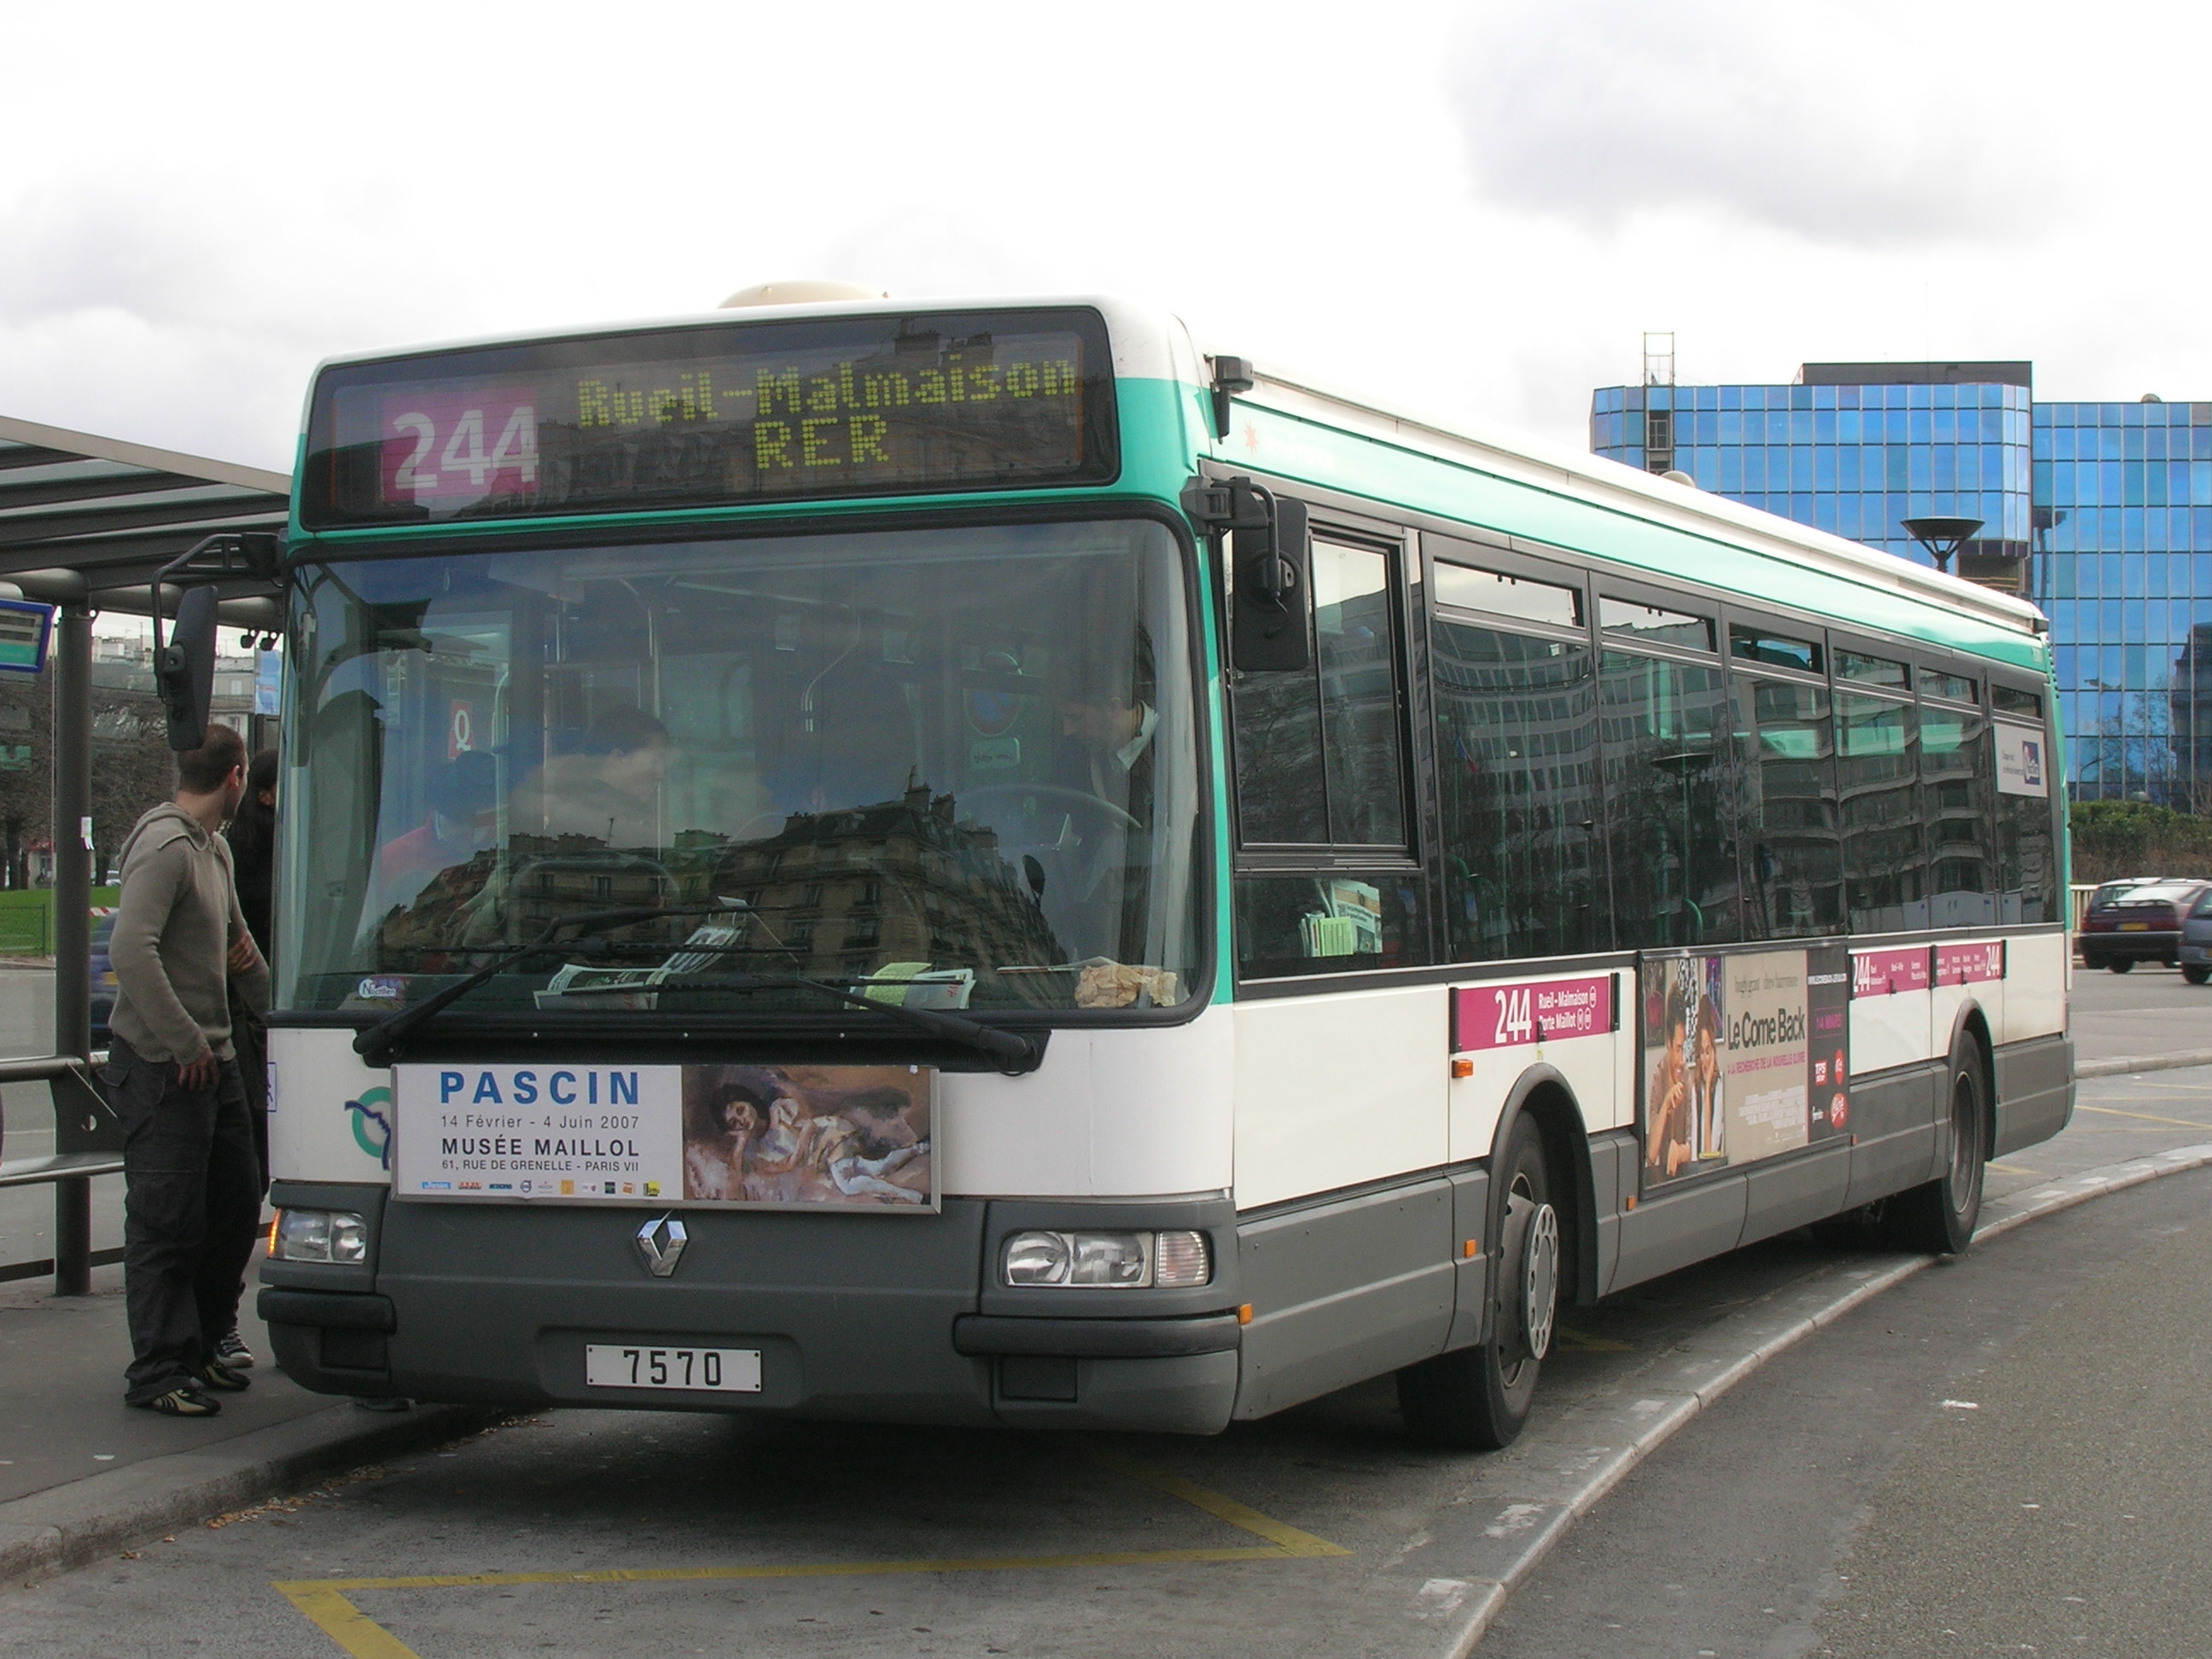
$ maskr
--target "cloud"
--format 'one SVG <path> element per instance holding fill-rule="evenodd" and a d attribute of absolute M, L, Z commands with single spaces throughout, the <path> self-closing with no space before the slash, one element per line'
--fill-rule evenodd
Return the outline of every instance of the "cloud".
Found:
<path fill-rule="evenodd" d="M 2031 120 L 2020 94 L 2018 44 L 2035 33 L 2027 12 L 1978 3 L 1933 6 L 1922 0 L 1684 0 L 1663 8 L 1627 0 L 1556 0 L 1534 6 L 1493 2 L 1466 29 L 1450 89 L 1482 199 L 1610 231 L 1636 214 L 1668 208 L 1701 208 L 1819 241 L 1891 245 L 2014 237 L 2033 229 L 2038 197 L 2065 185 L 2064 150 L 2039 137 L 2059 125 Z"/>

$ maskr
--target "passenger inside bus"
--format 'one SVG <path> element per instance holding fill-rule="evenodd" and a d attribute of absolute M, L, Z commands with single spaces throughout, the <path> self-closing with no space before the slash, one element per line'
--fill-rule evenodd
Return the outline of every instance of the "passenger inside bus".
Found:
<path fill-rule="evenodd" d="M 481 852 L 492 846 L 496 832 L 497 762 L 491 754 L 465 750 L 446 763 L 431 782 L 429 811 L 421 825 L 386 842 L 379 850 L 373 898 L 365 913 L 373 919 L 380 918 L 394 907 L 406 907 L 439 874 L 455 866 L 465 866 Z"/>

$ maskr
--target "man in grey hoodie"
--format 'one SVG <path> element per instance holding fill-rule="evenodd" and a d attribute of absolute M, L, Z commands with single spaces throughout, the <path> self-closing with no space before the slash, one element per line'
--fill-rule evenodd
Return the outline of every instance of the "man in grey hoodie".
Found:
<path fill-rule="evenodd" d="M 206 1417 L 221 1410 L 212 1393 L 243 1391 L 248 1379 L 217 1359 L 216 1345 L 232 1329 L 258 1223 L 261 1186 L 246 1095 L 232 1048 L 227 979 L 236 979 L 242 1000 L 258 1012 L 269 1005 L 269 973 L 243 923 L 222 824 L 235 811 L 244 791 L 246 754 L 236 732 L 211 725 L 201 748 L 179 756 L 176 797 L 143 814 L 125 844 L 110 954 L 117 981 L 109 1061 L 100 1078 L 125 1129 L 125 1297 L 134 1357 L 126 1373 L 126 1403 L 174 1416 Z"/>

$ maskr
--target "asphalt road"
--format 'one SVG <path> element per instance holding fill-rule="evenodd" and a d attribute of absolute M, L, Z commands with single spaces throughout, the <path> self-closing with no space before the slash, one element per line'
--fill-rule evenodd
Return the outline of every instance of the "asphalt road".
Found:
<path fill-rule="evenodd" d="M 2212 986 L 2190 986 L 2177 969 L 2142 963 L 2124 975 L 2075 968 L 2071 1000 L 2072 1024 L 2080 1060 L 2091 1060 L 2212 1048 Z"/>
<path fill-rule="evenodd" d="M 1636 1470 L 1515 1595 L 1477 1651 L 1480 1659 L 1727 1659 L 1808 1655 L 1870 1659 L 2024 1652 L 2186 1656 L 2208 1651 L 2203 1609 L 2212 1606 L 2212 1394 L 2202 1386 L 2203 1354 L 2212 1331 L 2212 1172 L 2173 1177 L 2022 1228 L 1905 1284 L 1771 1364 Z"/>

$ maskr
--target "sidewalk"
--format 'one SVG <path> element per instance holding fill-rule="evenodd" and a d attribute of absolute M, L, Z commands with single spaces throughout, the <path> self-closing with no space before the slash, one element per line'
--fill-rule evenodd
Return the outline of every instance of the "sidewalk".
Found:
<path fill-rule="evenodd" d="M 483 1412 L 443 1407 L 400 1414 L 374 1413 L 301 1389 L 272 1368 L 266 1333 L 254 1316 L 252 1273 L 241 1312 L 241 1334 L 259 1358 L 248 1393 L 223 1396 L 220 1417 L 180 1420 L 124 1407 L 122 1376 L 129 1358 L 120 1266 L 95 1269 L 89 1297 L 55 1298 L 46 1280 L 0 1285 L 0 1586 L 80 1565 L 150 1534 L 191 1522 L 406 1449 L 466 1433 L 484 1420 Z"/>

